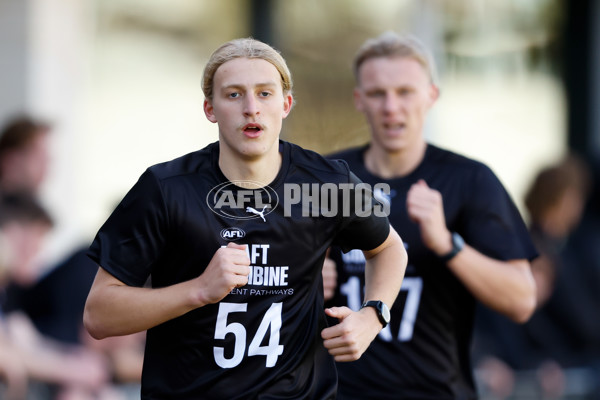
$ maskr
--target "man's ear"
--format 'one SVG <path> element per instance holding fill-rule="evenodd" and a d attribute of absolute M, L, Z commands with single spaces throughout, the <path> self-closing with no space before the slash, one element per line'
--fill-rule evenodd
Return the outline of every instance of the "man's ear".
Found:
<path fill-rule="evenodd" d="M 355 87 L 353 91 L 353 93 L 354 105 L 356 109 L 357 110 L 362 112 L 363 110 L 361 99 L 361 94 L 359 90 L 359 88 Z"/>
<path fill-rule="evenodd" d="M 206 116 L 209 121 L 213 123 L 217 123 L 217 119 L 214 113 L 214 109 L 211 101 L 207 99 L 204 100 L 203 108 Z"/>
<path fill-rule="evenodd" d="M 429 106 L 432 107 L 435 103 L 439 97 L 440 92 L 438 86 L 432 83 L 429 90 L 430 104 Z"/>
<path fill-rule="evenodd" d="M 283 108 L 284 106 L 283 112 L 284 110 L 283 118 L 286 118 L 289 114 L 292 108 L 293 104 L 293 96 L 290 94 L 286 94 L 288 95 L 284 95 L 284 101 Z"/>

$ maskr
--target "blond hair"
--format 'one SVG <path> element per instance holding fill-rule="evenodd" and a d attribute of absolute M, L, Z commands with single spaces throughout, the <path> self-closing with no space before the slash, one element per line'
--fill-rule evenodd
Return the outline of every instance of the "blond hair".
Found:
<path fill-rule="evenodd" d="M 419 62 L 426 71 L 431 82 L 437 85 L 437 74 L 434 61 L 432 55 L 423 43 L 413 35 L 401 35 L 391 31 L 387 31 L 377 37 L 369 39 L 359 48 L 354 58 L 353 67 L 356 82 L 359 83 L 359 71 L 362 64 L 369 59 L 383 57 L 394 58 L 392 57 L 411 58 Z"/>
<path fill-rule="evenodd" d="M 249 37 L 232 40 L 222 45 L 214 51 L 204 69 L 202 84 L 202 89 L 207 99 L 212 99 L 213 95 L 214 76 L 218 68 L 228 61 L 239 58 L 261 59 L 273 64 L 280 74 L 283 91 L 284 94 L 291 94 L 293 85 L 291 74 L 285 60 L 277 50 L 267 44 L 255 39 Z"/>

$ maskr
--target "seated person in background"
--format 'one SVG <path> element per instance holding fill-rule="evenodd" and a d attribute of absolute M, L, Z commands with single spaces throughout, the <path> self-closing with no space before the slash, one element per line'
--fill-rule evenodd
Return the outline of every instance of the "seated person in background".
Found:
<path fill-rule="evenodd" d="M 11 361 L 18 360 L 20 372 L 24 371 L 31 382 L 48 384 L 50 388 L 56 388 L 59 393 L 63 388 L 74 387 L 82 387 L 92 392 L 99 391 L 108 379 L 105 359 L 96 353 L 81 347 L 67 346 L 47 338 L 40 334 L 25 314 L 17 309 L 8 310 L 3 303 L 2 331 L 5 341 L 9 343 L 12 354 Z M 46 235 L 52 227 L 53 223 L 49 215 L 33 196 L 21 193 L 2 195 L 0 199 L 0 224 L 3 244 L 2 263 L 7 271 L 2 287 L 4 296 L 8 294 L 5 289 L 16 282 L 33 283 L 37 277 L 36 273 L 37 256 Z M 34 385 L 35 389 L 47 393 L 46 385 Z M 14 376 L 17 363 L 9 365 L 13 370 L 10 378 Z M 22 378 L 18 378 L 17 383 L 22 386 Z M 43 397 L 40 393 L 37 398 Z"/>
<path fill-rule="evenodd" d="M 8 288 L 5 308 L 9 311 L 14 309 L 20 310 L 27 315 L 40 333 L 44 336 L 64 345 L 87 348 L 105 358 L 115 390 L 129 388 L 139 391 L 145 337 L 143 333 L 135 335 L 121 336 L 102 341 L 94 341 L 83 327 L 83 312 L 86 299 L 97 270 L 96 264 L 85 255 L 87 247 L 76 250 L 32 285 L 24 286 L 13 283 Z"/>
<path fill-rule="evenodd" d="M 28 375 L 24 363 L 21 361 L 19 353 L 15 349 L 8 334 L 5 319 L 0 311 L 0 398 L 5 398 L 11 400 L 19 400 L 25 398 L 27 391 L 27 387 Z M 14 214 L 12 209 L 6 202 L 3 197 L 0 201 L 0 295 L 4 295 L 4 290 L 10 278 L 11 270 L 16 262 L 16 252 L 14 248 L 19 236 L 23 236 L 18 231 L 26 231 L 25 223 L 19 219 L 18 215 Z"/>

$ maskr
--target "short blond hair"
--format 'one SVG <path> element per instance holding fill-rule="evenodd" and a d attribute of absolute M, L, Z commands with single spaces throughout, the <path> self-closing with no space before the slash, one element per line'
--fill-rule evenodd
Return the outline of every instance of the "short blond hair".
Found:
<path fill-rule="evenodd" d="M 204 69 L 202 84 L 202 89 L 204 94 L 207 99 L 212 99 L 213 95 L 214 76 L 218 68 L 228 61 L 239 58 L 262 59 L 274 65 L 280 74 L 283 92 L 285 94 L 291 94 L 293 85 L 291 74 L 285 60 L 277 50 L 267 44 L 255 39 L 250 37 L 232 40 L 222 45 L 214 51 Z"/>
<path fill-rule="evenodd" d="M 354 58 L 353 67 L 356 82 L 359 83 L 359 70 L 363 63 L 369 59 L 385 57 L 391 58 L 395 57 L 406 58 L 411 58 L 419 62 L 426 71 L 431 82 L 437 85 L 437 74 L 433 57 L 425 45 L 418 39 L 414 36 L 409 34 L 401 35 L 391 31 L 387 31 L 377 37 L 368 39 L 364 43 L 358 50 Z"/>

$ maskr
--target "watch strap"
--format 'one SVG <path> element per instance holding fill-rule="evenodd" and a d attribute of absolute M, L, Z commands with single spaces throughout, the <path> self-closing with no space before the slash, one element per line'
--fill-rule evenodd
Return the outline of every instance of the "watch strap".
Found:
<path fill-rule="evenodd" d="M 443 262 L 447 262 L 453 258 L 464 248 L 464 244 L 465 244 L 464 240 L 458 233 L 454 232 L 451 235 L 452 248 L 450 252 L 442 256 L 440 256 L 440 258 Z"/>
<path fill-rule="evenodd" d="M 388 308 L 386 304 L 379 300 L 371 300 L 363 303 L 360 309 L 367 307 L 373 307 L 376 311 L 379 320 L 384 329 L 389 323 L 390 319 L 390 313 Z"/>

